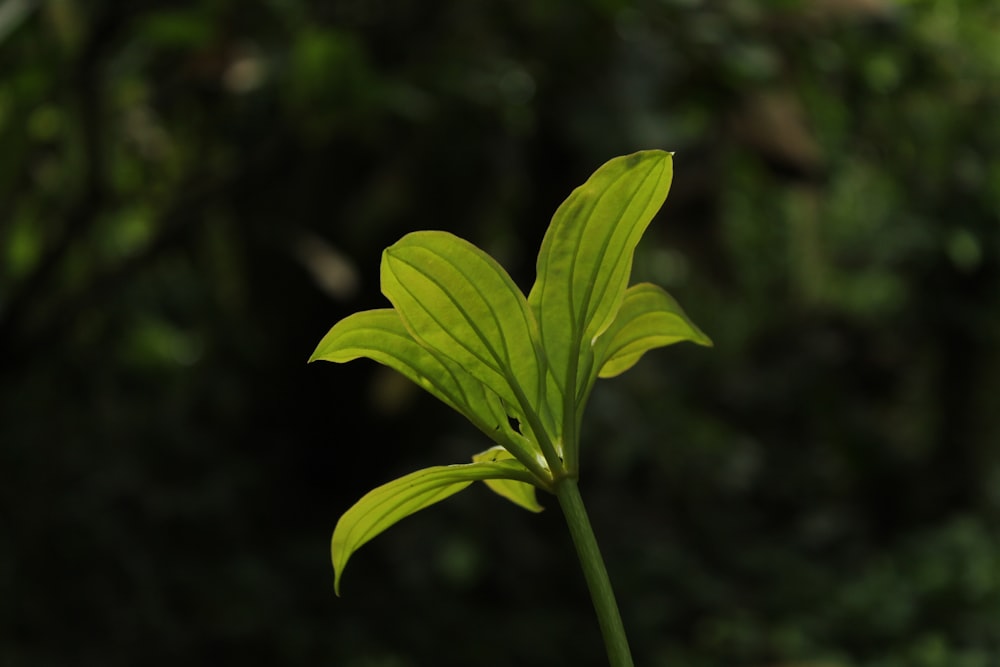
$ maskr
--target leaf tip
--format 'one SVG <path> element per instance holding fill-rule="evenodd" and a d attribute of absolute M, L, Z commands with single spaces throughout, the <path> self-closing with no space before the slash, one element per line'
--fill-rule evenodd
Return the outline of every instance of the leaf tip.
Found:
<path fill-rule="evenodd" d="M 715 346 L 714 341 L 702 330 L 691 322 L 695 336 L 689 339 L 692 342 L 703 347 L 714 348 Z"/>
<path fill-rule="evenodd" d="M 334 592 L 337 598 L 342 597 L 341 592 L 341 580 L 348 560 L 351 554 L 347 553 L 345 558 L 343 553 L 338 553 L 338 548 L 337 539 L 331 540 L 331 558 L 334 570 Z"/>

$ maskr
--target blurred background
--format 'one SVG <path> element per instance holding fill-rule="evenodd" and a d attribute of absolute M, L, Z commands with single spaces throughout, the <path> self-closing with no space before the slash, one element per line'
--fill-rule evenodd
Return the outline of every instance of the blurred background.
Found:
<path fill-rule="evenodd" d="M 445 229 L 469 239 L 500 259 L 524 290 L 532 285 L 537 246 L 556 206 L 604 160 L 645 147 L 676 150 L 673 192 L 638 249 L 634 278 L 665 285 L 716 343 L 714 350 L 682 345 L 652 352 L 627 375 L 599 384 L 588 409 L 581 482 L 640 665 L 700 667 L 986 667 L 1000 664 L 1000 15 L 993 0 L 545 0 L 283 0 L 239 1 L 0 0 L 0 666 L 323 665 L 370 667 L 606 664 L 589 598 L 557 506 L 535 517 L 478 487 L 403 522 L 364 548 L 348 567 L 340 600 L 333 595 L 328 541 L 337 517 L 366 490 L 422 466 L 464 461 L 487 444 L 456 415 L 376 363 L 305 364 L 330 325 L 353 311 L 387 305 L 378 290 L 379 252 L 409 230 Z"/>

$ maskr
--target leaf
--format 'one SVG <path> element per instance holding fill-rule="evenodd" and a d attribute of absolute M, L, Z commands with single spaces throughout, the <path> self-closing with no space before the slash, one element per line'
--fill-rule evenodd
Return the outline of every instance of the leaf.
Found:
<path fill-rule="evenodd" d="M 511 429 L 499 398 L 475 378 L 455 363 L 434 354 L 416 342 L 406 329 L 397 312 L 392 309 L 376 309 L 353 314 L 338 322 L 321 340 L 309 361 L 324 360 L 341 364 L 362 357 L 368 358 L 394 369 L 463 415 L 490 439 L 517 453 L 521 461 L 532 462 L 537 461 L 538 456 L 532 443 Z M 541 467 L 535 464 L 531 470 L 541 473 Z"/>
<path fill-rule="evenodd" d="M 416 342 L 406 329 L 398 315 L 393 309 L 378 309 L 355 313 L 337 323 L 320 342 L 309 361 L 322 360 L 343 363 L 362 357 L 366 357 L 395 369 L 448 405 L 463 414 L 479 427 L 488 432 L 498 425 L 491 411 L 481 403 L 482 393 L 480 382 L 460 369 L 450 368 Z"/>
<path fill-rule="evenodd" d="M 475 481 L 501 479 L 513 479 L 527 481 L 532 478 L 518 462 L 509 461 L 486 461 L 455 465 L 431 467 L 411 473 L 376 488 L 365 495 L 341 516 L 335 528 L 331 544 L 331 555 L 335 572 L 335 592 L 339 595 L 340 580 L 349 559 L 360 547 L 402 519 L 445 499 L 462 490 Z"/>
<path fill-rule="evenodd" d="M 627 289 L 616 319 L 598 340 L 596 351 L 600 377 L 607 378 L 616 376 L 632 367 L 647 350 L 684 341 L 690 341 L 703 346 L 711 346 L 712 342 L 687 316 L 677 302 L 666 291 L 651 283 L 640 283 Z"/>
<path fill-rule="evenodd" d="M 496 493 L 517 505 L 532 512 L 541 512 L 544 508 L 537 502 L 536 485 L 508 479 L 495 479 L 493 480 L 484 480 L 485 484 Z M 474 462 L 487 461 L 493 462 L 500 461 L 513 461 L 513 455 L 501 446 L 491 448 L 472 457 Z"/>
<path fill-rule="evenodd" d="M 522 425 L 540 439 L 547 436 L 541 418 L 545 413 L 543 389 L 547 364 L 538 343 L 537 325 L 523 295 L 503 268 L 487 254 L 472 244 L 446 232 L 426 231 L 408 234 L 384 251 L 381 271 L 382 291 L 393 304 L 410 333 L 427 349 L 454 362 L 493 391 L 507 404 L 514 406 L 527 423 Z"/>
<path fill-rule="evenodd" d="M 564 432 L 575 428 L 578 407 L 596 374 L 591 346 L 595 338 L 611 324 L 622 300 L 630 273 L 634 250 L 642 234 L 667 196 L 672 177 L 672 158 L 670 152 L 645 151 L 612 159 L 601 167 L 582 185 L 574 190 L 556 212 L 542 242 L 537 264 L 537 279 L 527 299 L 537 319 L 541 338 L 563 406 Z M 565 434 L 569 442 L 575 439 L 574 432 Z"/>

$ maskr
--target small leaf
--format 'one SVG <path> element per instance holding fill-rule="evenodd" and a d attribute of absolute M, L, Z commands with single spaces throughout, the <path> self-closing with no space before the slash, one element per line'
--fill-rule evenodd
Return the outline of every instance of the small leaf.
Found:
<path fill-rule="evenodd" d="M 647 350 L 684 341 L 690 341 L 703 346 L 711 346 L 712 342 L 687 316 L 677 302 L 666 291 L 651 283 L 640 283 L 629 288 L 616 318 L 609 329 L 600 337 L 596 347 L 600 378 L 607 378 L 616 376 L 632 367 Z"/>
<path fill-rule="evenodd" d="M 363 545 L 399 521 L 462 490 L 475 481 L 501 479 L 513 479 L 528 481 L 532 478 L 517 461 L 484 461 L 466 464 L 431 467 L 411 473 L 372 490 L 345 512 L 336 525 L 331 544 L 331 553 L 335 574 L 335 592 L 339 595 L 340 580 L 348 560 Z"/>
<path fill-rule="evenodd" d="M 456 363 L 498 395 L 504 402 L 516 407 L 526 422 L 525 427 L 538 439 L 546 437 L 541 415 L 545 415 L 544 386 L 547 363 L 538 343 L 537 325 L 523 295 L 503 268 L 487 254 L 470 243 L 445 232 L 427 231 L 408 234 L 384 252 L 381 271 L 382 291 L 391 301 L 413 337 L 429 350 Z"/>
<path fill-rule="evenodd" d="M 506 479 L 484 480 L 487 486 L 496 493 L 517 505 L 532 512 L 539 512 L 544 509 L 537 501 L 536 487 L 532 484 L 525 483 L 521 481 Z M 473 456 L 473 461 L 481 462 L 514 461 L 513 455 L 502 447 L 496 446 Z"/>

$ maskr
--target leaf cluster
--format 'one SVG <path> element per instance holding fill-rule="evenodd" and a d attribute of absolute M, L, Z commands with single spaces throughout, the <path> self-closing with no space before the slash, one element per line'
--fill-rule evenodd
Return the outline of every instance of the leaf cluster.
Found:
<path fill-rule="evenodd" d="M 686 340 L 703 345 L 712 344 L 666 291 L 648 282 L 627 287 L 635 246 L 667 196 L 672 177 L 672 154 L 654 149 L 612 159 L 602 166 L 558 208 L 543 240 L 537 262 L 537 279 L 527 298 L 497 261 L 474 245 L 445 231 L 412 232 L 384 251 L 381 266 L 381 290 L 394 307 L 355 313 L 336 324 L 321 341 L 310 359 L 345 363 L 363 356 L 393 368 L 469 419 L 495 446 L 473 457 L 472 463 L 426 468 L 379 487 L 359 500 L 339 521 L 331 544 L 337 590 L 346 561 L 362 545 L 399 520 L 480 481 L 505 498 L 529 510 L 539 511 L 535 488 L 552 492 L 561 479 L 577 477 L 580 424 L 583 410 L 596 379 L 626 372 L 650 349 Z"/>

